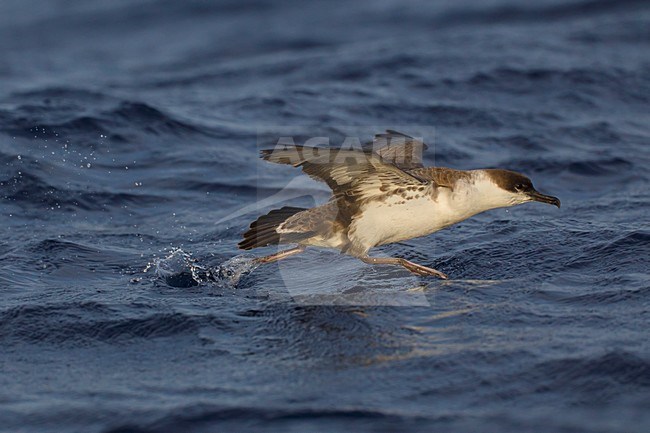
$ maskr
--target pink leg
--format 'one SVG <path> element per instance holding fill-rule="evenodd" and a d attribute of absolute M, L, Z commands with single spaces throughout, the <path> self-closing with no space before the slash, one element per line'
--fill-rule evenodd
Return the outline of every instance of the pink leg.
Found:
<path fill-rule="evenodd" d="M 434 269 L 423 266 L 409 261 L 402 258 L 382 258 L 366 257 L 368 256 L 359 258 L 367 264 L 383 265 L 381 264 L 390 265 L 399 265 L 404 267 L 411 272 L 423 276 L 435 276 L 444 279 L 449 278 L 443 273 Z"/>
<path fill-rule="evenodd" d="M 298 246 L 298 247 L 278 252 L 278 253 L 267 256 L 256 258 L 254 261 L 260 264 L 269 263 L 275 262 L 299 253 L 303 252 L 306 247 L 304 246 Z"/>

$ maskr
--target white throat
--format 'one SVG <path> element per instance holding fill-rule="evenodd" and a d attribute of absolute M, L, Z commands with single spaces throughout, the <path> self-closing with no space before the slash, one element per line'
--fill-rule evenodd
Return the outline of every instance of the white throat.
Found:
<path fill-rule="evenodd" d="M 525 197 L 505 190 L 501 188 L 482 170 L 473 170 L 471 178 L 464 180 L 459 180 L 456 184 L 450 198 L 450 206 L 458 211 L 465 218 L 488 210 L 505 207 L 513 206 L 527 201 Z"/>

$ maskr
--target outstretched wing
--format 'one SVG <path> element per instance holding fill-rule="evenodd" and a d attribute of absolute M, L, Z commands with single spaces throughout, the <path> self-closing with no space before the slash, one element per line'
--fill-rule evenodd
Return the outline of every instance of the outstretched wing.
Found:
<path fill-rule="evenodd" d="M 395 165 L 397 167 L 405 170 L 419 168 L 423 167 L 423 151 L 429 147 L 422 141 L 405 134 L 392 130 L 386 130 L 386 133 L 376 134 L 372 143 L 364 144 L 364 150 L 374 152 L 386 163 Z"/>
<path fill-rule="evenodd" d="M 313 178 L 326 182 L 333 192 L 335 198 L 344 198 L 348 201 L 355 201 L 357 206 L 367 201 L 376 198 L 395 192 L 429 188 L 435 184 L 432 180 L 420 177 L 406 172 L 391 163 L 387 163 L 378 155 L 370 151 L 360 150 L 318 148 L 302 146 L 292 146 L 275 149 L 262 150 L 261 155 L 263 159 L 274 163 L 289 164 L 295 167 L 301 167 L 304 172 Z"/>
<path fill-rule="evenodd" d="M 365 238 L 357 233 L 354 223 L 371 202 L 385 200 L 394 195 L 407 199 L 412 197 L 433 195 L 437 186 L 434 180 L 405 171 L 383 158 L 381 154 L 366 150 L 334 149 L 299 146 L 291 146 L 261 151 L 262 158 L 271 162 L 301 167 L 304 172 L 313 178 L 326 182 L 332 190 L 334 195 L 328 204 L 335 215 L 332 222 L 347 230 L 347 243 L 342 247 L 342 251 L 355 255 L 364 255 L 373 244 L 374 240 Z M 390 155 L 389 160 L 397 156 L 398 152 L 394 150 L 383 155 Z"/>
<path fill-rule="evenodd" d="M 453 190 L 453 185 L 455 185 L 457 181 L 462 179 L 466 181 L 470 181 L 472 174 L 468 171 L 458 170 L 442 167 L 427 167 L 425 168 L 418 168 L 407 171 L 411 174 L 420 178 L 432 180 L 437 186 L 449 188 Z"/>

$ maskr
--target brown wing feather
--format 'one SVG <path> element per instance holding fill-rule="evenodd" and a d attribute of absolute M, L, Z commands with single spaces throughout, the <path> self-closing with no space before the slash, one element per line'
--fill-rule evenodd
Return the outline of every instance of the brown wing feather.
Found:
<path fill-rule="evenodd" d="M 388 130 L 384 133 L 375 135 L 373 142 L 364 146 L 364 150 L 369 150 L 377 154 L 386 163 L 392 164 L 402 169 L 413 169 L 423 167 L 423 151 L 429 147 L 422 141 L 405 134 L 392 130 Z"/>
<path fill-rule="evenodd" d="M 462 179 L 467 180 L 471 179 L 472 174 L 468 171 L 458 170 L 442 167 L 427 167 L 425 168 L 421 168 L 408 170 L 409 173 L 419 178 L 428 179 L 434 182 L 439 187 L 445 187 L 453 189 L 453 186 L 457 181 Z"/>
<path fill-rule="evenodd" d="M 392 164 L 384 162 L 379 156 L 371 152 L 358 150 L 317 148 L 301 146 L 292 146 L 279 149 L 265 150 L 261 151 L 261 157 L 267 161 L 284 164 L 290 164 L 296 167 L 301 167 L 304 172 L 315 179 L 326 182 L 333 192 L 335 198 L 344 198 L 360 202 L 383 196 L 391 190 L 416 186 L 430 185 L 432 181 L 404 171 Z"/>

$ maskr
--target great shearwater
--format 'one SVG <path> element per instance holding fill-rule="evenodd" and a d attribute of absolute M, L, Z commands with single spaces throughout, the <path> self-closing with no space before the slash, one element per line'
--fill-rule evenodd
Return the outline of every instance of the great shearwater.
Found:
<path fill-rule="evenodd" d="M 261 157 L 267 161 L 299 167 L 312 178 L 325 182 L 334 193 L 327 203 L 313 208 L 284 207 L 270 211 L 253 222 L 238 247 L 245 250 L 279 244 L 298 244 L 294 248 L 256 259 L 257 263 L 270 263 L 304 251 L 307 246 L 332 248 L 358 258 L 368 264 L 383 265 L 399 265 L 418 275 L 448 278 L 443 272 L 400 258 L 372 257 L 367 254 L 371 248 L 431 234 L 487 210 L 535 201 L 560 206 L 560 199 L 537 192 L 529 178 L 517 172 L 501 169 L 458 170 L 440 167 L 423 167 L 422 153 L 426 146 L 422 141 L 395 131 L 389 130 L 382 134 L 377 134 L 373 142 L 359 149 L 336 149 L 302 146 L 286 146 L 261 151 Z"/>

